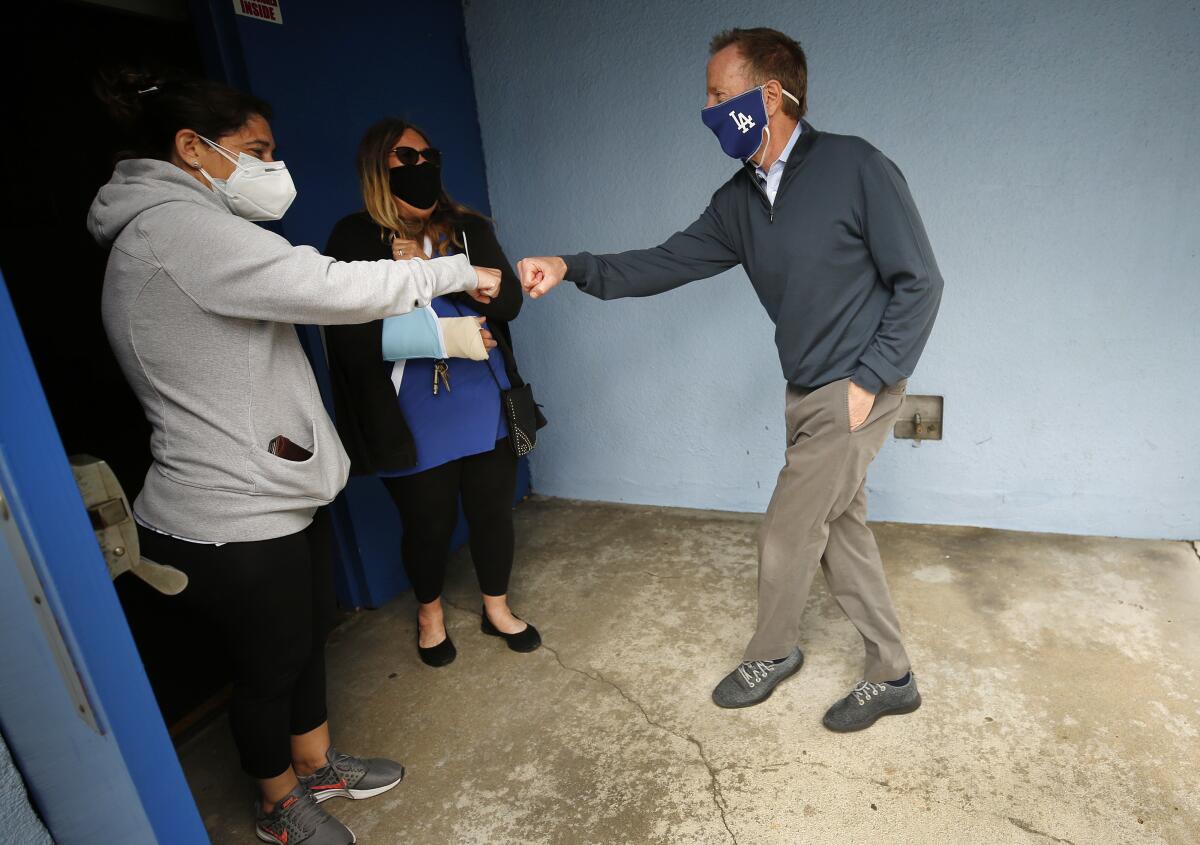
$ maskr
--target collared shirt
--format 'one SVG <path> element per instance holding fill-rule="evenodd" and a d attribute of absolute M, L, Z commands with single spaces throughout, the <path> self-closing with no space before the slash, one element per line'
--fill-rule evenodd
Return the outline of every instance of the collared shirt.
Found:
<path fill-rule="evenodd" d="M 764 172 L 761 167 L 756 167 L 755 172 L 757 178 L 764 188 L 770 201 L 773 206 L 788 158 L 799 138 L 804 124 L 798 122 L 787 144 L 776 161 L 770 167 L 768 171 Z"/>

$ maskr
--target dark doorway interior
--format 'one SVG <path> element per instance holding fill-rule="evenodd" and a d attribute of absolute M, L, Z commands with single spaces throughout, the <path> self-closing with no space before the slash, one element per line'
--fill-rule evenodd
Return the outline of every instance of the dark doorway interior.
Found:
<path fill-rule="evenodd" d="M 90 86 L 99 68 L 114 64 L 165 64 L 202 74 L 200 54 L 185 3 L 142 3 L 155 14 L 134 14 L 92 3 L 19 3 L 8 15 L 3 63 L 8 86 L 6 132 L 0 133 L 5 169 L 0 217 L 0 264 L 67 454 L 91 454 L 110 463 L 131 501 L 139 491 L 150 463 L 148 426 L 111 353 L 100 320 L 99 301 L 107 256 L 86 233 L 85 217 L 96 191 L 110 176 L 118 140 Z M 227 680 L 203 628 L 134 576 L 124 575 L 115 584 L 167 725 L 177 737 L 207 704 L 218 698 Z"/>

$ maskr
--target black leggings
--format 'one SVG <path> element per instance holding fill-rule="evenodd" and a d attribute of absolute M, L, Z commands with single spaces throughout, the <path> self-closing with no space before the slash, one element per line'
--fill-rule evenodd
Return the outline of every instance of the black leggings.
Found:
<path fill-rule="evenodd" d="M 500 440 L 493 451 L 463 458 L 410 476 L 382 478 L 399 511 L 404 529 L 402 544 L 403 563 L 418 602 L 430 603 L 441 595 L 451 538 L 457 523 L 459 495 L 470 533 L 469 545 L 481 592 L 489 596 L 506 595 L 513 562 L 514 537 L 512 508 L 516 482 L 517 460 L 507 440 Z"/>
<path fill-rule="evenodd" d="M 292 764 L 290 737 L 311 731 L 327 721 L 324 642 L 335 618 L 336 608 L 332 576 L 332 536 L 328 515 L 323 508 L 306 531 L 270 540 L 230 543 L 219 546 L 191 543 L 139 528 L 141 551 L 150 560 L 175 567 L 188 575 L 189 583 L 182 593 L 169 599 L 195 613 L 226 652 L 233 674 L 233 693 L 229 711 L 232 731 L 244 772 L 260 780 L 280 775 Z"/>

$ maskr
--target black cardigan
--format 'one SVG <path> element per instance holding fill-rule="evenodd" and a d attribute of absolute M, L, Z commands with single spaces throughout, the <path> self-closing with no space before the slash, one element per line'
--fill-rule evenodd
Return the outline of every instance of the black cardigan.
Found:
<path fill-rule="evenodd" d="M 403 415 L 390 377 L 393 363 L 382 359 L 382 320 L 359 325 L 327 326 L 325 335 L 334 400 L 337 430 L 351 461 L 351 474 L 359 475 L 410 468 L 417 463 L 415 442 Z M 457 221 L 456 228 L 466 234 L 472 264 L 501 270 L 502 279 L 499 297 L 486 305 L 461 292 L 449 297 L 470 307 L 486 318 L 490 332 L 500 336 L 510 382 L 515 386 L 521 383 L 511 345 L 511 335 L 507 323 L 517 316 L 523 303 L 520 284 L 487 219 L 468 214 Z M 324 254 L 341 261 L 391 259 L 391 246 L 380 238 L 380 227 L 364 211 L 347 216 L 335 225 Z"/>

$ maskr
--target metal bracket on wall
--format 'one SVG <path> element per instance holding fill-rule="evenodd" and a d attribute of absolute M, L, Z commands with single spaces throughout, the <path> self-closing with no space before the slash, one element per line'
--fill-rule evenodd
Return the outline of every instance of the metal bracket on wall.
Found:
<path fill-rule="evenodd" d="M 907 395 L 905 399 L 894 427 L 894 438 L 915 440 L 913 446 L 919 446 L 922 440 L 942 440 L 944 398 L 940 396 L 918 395 Z"/>

